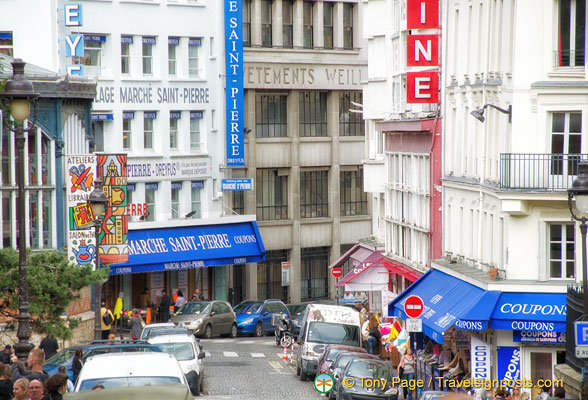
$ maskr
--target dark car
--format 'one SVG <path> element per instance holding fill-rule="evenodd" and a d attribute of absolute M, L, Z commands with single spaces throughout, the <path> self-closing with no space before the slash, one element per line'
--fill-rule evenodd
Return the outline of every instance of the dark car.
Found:
<path fill-rule="evenodd" d="M 367 350 L 362 347 L 344 345 L 334 344 L 326 346 L 325 350 L 319 359 L 318 364 L 317 374 L 329 372 L 329 368 L 333 363 L 338 355 L 343 352 L 350 352 L 367 353 Z"/>
<path fill-rule="evenodd" d="M 171 317 L 171 321 L 177 325 L 187 328 L 199 337 L 210 338 L 214 335 L 218 334 L 233 337 L 237 337 L 237 322 L 236 315 L 228 302 L 214 300 L 216 301 L 204 301 L 190 302 L 186 303 Z"/>
<path fill-rule="evenodd" d="M 358 359 L 381 360 L 378 356 L 365 353 L 361 352 L 343 352 L 338 354 L 335 360 L 329 368 L 328 373 L 332 376 L 334 381 L 333 385 L 333 389 L 329 393 L 329 399 L 333 399 L 336 397 L 339 386 L 342 378 L 343 372 L 351 361 Z"/>
<path fill-rule="evenodd" d="M 150 344 L 144 341 L 124 341 L 116 340 L 114 341 L 98 341 L 87 344 L 69 347 L 64 349 L 45 361 L 43 368 L 50 376 L 57 373 L 58 367 L 62 365 L 66 367 L 70 379 L 73 379 L 73 372 L 72 365 L 74 353 L 77 348 L 81 348 L 83 352 L 82 361 L 84 361 L 90 357 L 95 355 L 107 353 L 134 352 L 163 352 L 159 346 Z"/>
<path fill-rule="evenodd" d="M 381 360 L 363 359 L 357 359 L 350 362 L 349 363 L 341 376 L 341 381 L 350 382 L 351 378 L 355 381 L 355 385 L 345 384 L 340 384 L 338 389 L 336 400 L 348 400 L 361 399 L 363 400 L 374 399 L 398 400 L 398 387 L 393 387 L 392 382 L 394 375 L 392 368 L 389 362 Z"/>
<path fill-rule="evenodd" d="M 422 391 L 419 400 L 438 400 L 447 395 L 447 392 L 439 391 Z"/>
<path fill-rule="evenodd" d="M 240 303 L 233 308 L 236 315 L 238 329 L 238 333 L 243 334 L 252 334 L 258 337 L 266 333 L 273 333 L 275 328 L 272 324 L 272 316 L 276 314 L 283 314 L 290 318 L 290 314 L 286 306 L 281 300 L 273 299 L 262 301 L 245 301 Z"/>

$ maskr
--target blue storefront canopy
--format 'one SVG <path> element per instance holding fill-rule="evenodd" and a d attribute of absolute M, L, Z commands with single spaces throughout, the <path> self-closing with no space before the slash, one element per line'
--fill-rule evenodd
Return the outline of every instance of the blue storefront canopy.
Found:
<path fill-rule="evenodd" d="M 443 343 L 443 332 L 453 325 L 461 329 L 475 331 L 485 330 L 486 328 L 519 331 L 548 331 L 565 332 L 566 310 L 566 293 L 531 293 L 488 291 L 437 270 L 430 270 L 389 304 L 389 314 L 405 320 L 404 305 L 405 299 L 411 295 L 417 295 L 423 300 L 425 308 L 420 318 L 423 320 L 423 332 L 439 343 Z"/>
<path fill-rule="evenodd" d="M 545 331 L 566 332 L 566 293 L 505 293 L 503 292 L 493 310 L 489 324 L 489 328 L 519 331 Z"/>
<path fill-rule="evenodd" d="M 254 221 L 225 224 L 189 226 L 135 230 L 129 230 L 129 263 L 111 265 L 111 274 L 119 274 L 162 271 L 204 267 L 258 262 L 265 259 L 265 249 L 257 226 Z"/>
<path fill-rule="evenodd" d="M 390 314 L 404 319 L 408 318 L 404 311 L 404 304 L 407 297 L 411 295 L 418 295 L 424 302 L 424 311 L 420 318 L 423 320 L 423 332 L 439 343 L 443 343 L 443 333 L 449 328 L 454 325 L 473 330 L 486 330 L 485 322 L 488 318 L 489 312 L 486 303 L 498 297 L 497 292 L 488 292 L 483 289 L 437 270 L 430 270 L 408 288 L 399 296 L 391 302 L 388 308 Z"/>

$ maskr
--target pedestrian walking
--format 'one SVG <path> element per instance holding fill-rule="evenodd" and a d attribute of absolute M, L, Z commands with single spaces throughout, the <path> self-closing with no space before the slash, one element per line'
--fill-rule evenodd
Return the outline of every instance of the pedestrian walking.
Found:
<path fill-rule="evenodd" d="M 131 339 L 133 340 L 137 340 L 140 338 L 143 326 L 143 322 L 141 317 L 136 308 L 132 310 L 131 323 L 130 321 L 131 327 Z"/>
<path fill-rule="evenodd" d="M 12 370 L 10 365 L 6 365 L 0 364 L 0 400 L 8 400 L 12 399 L 13 393 Z"/>
<path fill-rule="evenodd" d="M 73 392 L 75 387 L 72 380 L 68 376 L 67 389 L 68 392 Z M 68 375 L 67 373 L 67 370 L 65 366 L 64 365 L 60 365 L 58 368 L 58 373 Z"/>
<path fill-rule="evenodd" d="M 415 370 L 415 360 L 412 351 L 409 346 L 406 352 L 402 357 L 399 363 L 398 368 L 399 376 L 402 376 L 404 396 L 404 399 L 412 400 L 413 394 L 411 390 L 409 390 L 409 383 L 414 380 Z M 402 368 L 402 374 L 400 371 Z"/>
<path fill-rule="evenodd" d="M 67 375 L 57 373 L 49 378 L 46 383 L 46 391 L 47 393 L 46 400 L 63 400 L 63 396 L 67 391 L 67 383 L 68 379 Z"/>
<path fill-rule="evenodd" d="M 28 380 L 24 378 L 19 378 L 21 379 L 16 380 L 13 385 L 13 390 L 14 400 L 28 400 L 29 398 L 29 391 L 28 393 L 29 382 Z"/>
<path fill-rule="evenodd" d="M 40 349 L 34 349 L 29 352 L 27 360 L 27 366 L 29 370 L 26 369 L 22 363 L 18 362 L 15 355 L 13 355 L 12 374 L 13 379 L 26 378 L 30 381 L 36 379 L 43 382 L 50 376 L 41 368 L 45 360 L 44 351 Z"/>
<path fill-rule="evenodd" d="M 82 348 L 76 348 L 73 359 L 72 363 L 73 377 L 73 383 L 75 384 L 77 381 L 79 374 L 80 373 L 83 366 L 83 362 L 82 358 L 83 356 L 83 352 Z"/>
<path fill-rule="evenodd" d="M 114 322 L 114 317 L 111 311 L 106 307 L 106 303 L 102 301 L 101 306 L 101 336 L 102 340 L 107 340 L 111 330 L 111 328 Z"/>
<path fill-rule="evenodd" d="M 174 312 L 175 312 L 185 304 L 185 300 L 183 296 L 183 292 L 180 290 L 178 290 L 177 293 L 178 296 L 176 300 L 174 308 Z"/>
<path fill-rule="evenodd" d="M 29 382 L 28 393 L 30 399 L 28 400 L 43 400 L 44 396 L 44 387 L 45 389 L 43 382 L 37 379 L 34 379 Z"/>
<path fill-rule="evenodd" d="M 48 359 L 47 360 L 57 353 L 59 346 L 57 340 L 53 337 L 51 336 L 49 332 L 47 332 L 46 336 L 42 340 L 40 344 L 39 348 L 43 350 L 45 354 L 45 359 Z"/>
<path fill-rule="evenodd" d="M 368 343 L 368 352 L 371 354 L 375 354 L 375 350 L 381 338 L 381 334 L 379 330 L 379 325 L 377 317 L 375 315 L 371 314 L 368 319 L 368 329 L 369 331 L 367 339 Z"/>
<path fill-rule="evenodd" d="M 161 322 L 166 323 L 164 322 L 168 322 L 169 318 L 169 311 L 171 304 L 171 299 L 167 294 L 166 290 L 164 288 L 161 292 L 161 298 L 159 306 L 160 310 L 161 318 Z"/>
<path fill-rule="evenodd" d="M 0 354 L 0 362 L 2 362 L 4 364 L 11 364 L 11 355 L 12 357 L 11 346 L 6 344 L 3 350 Z"/>

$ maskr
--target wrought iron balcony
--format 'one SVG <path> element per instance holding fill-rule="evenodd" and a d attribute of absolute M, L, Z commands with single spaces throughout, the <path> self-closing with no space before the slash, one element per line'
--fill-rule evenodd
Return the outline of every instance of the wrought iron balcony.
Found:
<path fill-rule="evenodd" d="M 578 166 L 579 161 L 588 160 L 588 154 L 558 154 L 502 153 L 500 156 L 500 190 L 507 190 L 559 191 L 566 191 L 571 185 L 577 174 Z"/>

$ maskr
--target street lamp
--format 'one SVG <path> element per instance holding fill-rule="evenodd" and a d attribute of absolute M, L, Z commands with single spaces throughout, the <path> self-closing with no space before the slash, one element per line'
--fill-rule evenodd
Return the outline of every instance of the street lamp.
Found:
<path fill-rule="evenodd" d="M 483 123 L 485 120 L 484 112 L 487 107 L 491 107 L 503 113 L 508 114 L 510 124 L 512 121 L 512 105 L 509 105 L 507 109 L 504 109 L 499 107 L 492 104 L 485 104 L 483 107 L 477 110 L 473 110 L 470 114 L 473 116 L 478 120 Z"/>
<path fill-rule="evenodd" d="M 578 173 L 577 178 L 573 181 L 572 186 L 568 191 L 568 206 L 573 220 L 580 221 L 580 229 L 582 237 L 582 256 L 583 278 L 583 301 L 584 305 L 583 309 L 584 313 L 584 320 L 588 320 L 588 270 L 586 250 L 586 238 L 588 227 L 587 223 L 588 217 L 584 216 L 578 216 L 573 212 L 572 203 L 572 198 L 575 198 L 575 204 L 577 209 L 581 214 L 586 215 L 588 214 L 588 162 L 580 162 L 578 165 Z"/>
<path fill-rule="evenodd" d="M 28 354 L 33 347 L 30 341 L 30 320 L 28 296 L 27 266 L 26 253 L 26 220 L 25 205 L 25 174 L 24 147 L 27 134 L 33 130 L 38 113 L 38 105 L 37 101 L 39 94 L 34 91 L 33 85 L 24 75 L 25 62 L 20 59 L 14 59 L 12 63 L 13 74 L 12 78 L 6 82 L 4 92 L 0 94 L 2 110 L 6 112 L 10 111 L 13 121 L 4 116 L 4 120 L 8 129 L 15 133 L 15 139 L 17 151 L 17 166 L 18 208 L 17 212 L 18 226 L 18 239 L 17 244 L 19 255 L 19 307 L 17 335 L 18 343 L 14 345 L 15 352 L 19 360 L 26 361 Z M 24 123 L 30 116 L 31 106 L 33 104 L 33 113 L 32 120 L 28 120 L 26 128 Z"/>
<path fill-rule="evenodd" d="M 88 201 L 91 207 L 94 216 L 95 238 L 96 269 L 100 268 L 100 251 L 99 236 L 101 225 L 100 217 L 104 212 L 109 200 L 102 189 L 102 182 L 100 179 L 96 179 L 94 185 L 94 189 L 90 195 Z M 95 340 L 101 340 L 101 284 L 98 282 L 94 284 L 95 323 L 94 336 Z"/>

